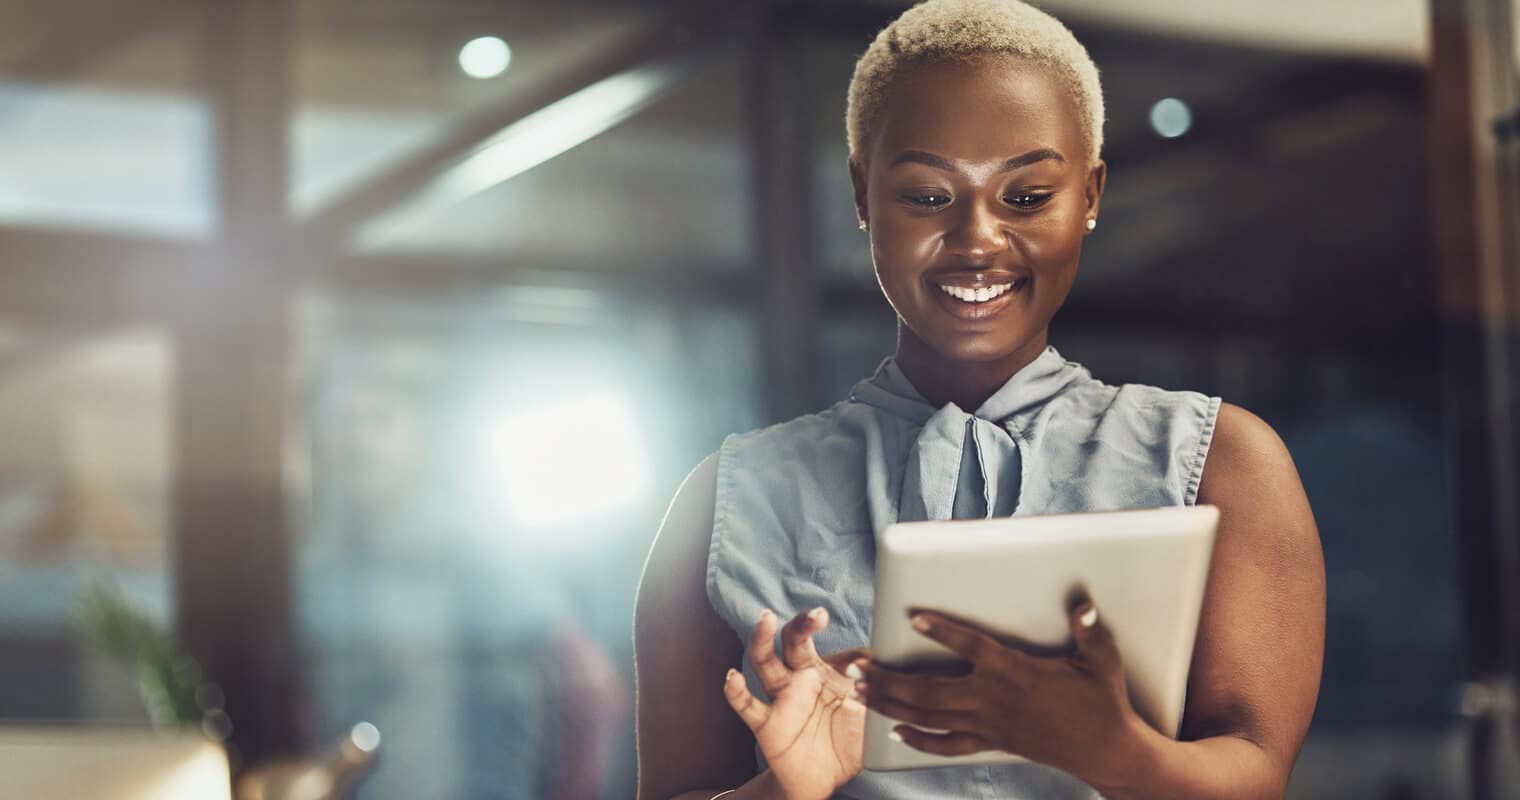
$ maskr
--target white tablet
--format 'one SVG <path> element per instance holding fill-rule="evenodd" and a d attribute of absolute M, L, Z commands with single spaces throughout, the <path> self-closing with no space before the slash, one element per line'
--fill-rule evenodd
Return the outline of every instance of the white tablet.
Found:
<path fill-rule="evenodd" d="M 954 654 L 910 628 L 910 610 L 934 610 L 1039 648 L 1058 650 L 1071 646 L 1066 601 L 1075 588 L 1085 589 L 1113 634 L 1124 663 L 1130 697 L 1138 713 L 1159 731 L 1175 737 L 1181 720 L 1187 679 L 1218 518 L 1215 507 L 1199 506 L 1130 511 L 893 524 L 878 537 L 875 605 L 871 641 L 872 657 L 888 666 L 918 666 L 957 661 Z M 864 766 L 871 771 L 1019 761 L 1020 757 L 998 751 L 951 757 L 926 754 L 887 737 L 896 722 L 870 710 L 866 722 Z"/>

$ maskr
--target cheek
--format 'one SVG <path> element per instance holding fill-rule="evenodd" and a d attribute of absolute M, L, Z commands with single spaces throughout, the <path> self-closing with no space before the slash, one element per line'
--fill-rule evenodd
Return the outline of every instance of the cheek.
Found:
<path fill-rule="evenodd" d="M 883 285 L 889 289 L 909 286 L 916 282 L 918 276 L 933 260 L 937 252 L 941 238 L 939 232 L 924 226 L 884 225 L 872 231 L 871 240 L 873 262 L 879 279 Z"/>
<path fill-rule="evenodd" d="M 1038 275 L 1048 278 L 1062 276 L 1068 281 L 1073 277 L 1080 257 L 1083 238 L 1079 232 L 1074 232 L 1071 225 L 1064 220 L 1036 229 L 1024 231 L 1014 237 L 1013 247 L 1018 251 L 1021 261 Z"/>

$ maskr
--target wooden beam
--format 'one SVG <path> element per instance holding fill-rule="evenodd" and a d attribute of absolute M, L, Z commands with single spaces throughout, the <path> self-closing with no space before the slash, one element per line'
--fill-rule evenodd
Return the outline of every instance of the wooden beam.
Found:
<path fill-rule="evenodd" d="M 796 66 L 803 61 L 803 38 L 784 29 L 767 8 L 755 11 L 746 45 L 745 94 L 750 98 L 748 128 L 757 256 L 753 272 L 760 288 L 762 358 L 767 418 L 774 423 L 813 411 L 827 399 L 822 397 L 816 338 L 821 294 L 819 267 L 814 260 L 813 160 L 807 115 L 798 112 L 808 106 L 805 73 Z"/>
<path fill-rule="evenodd" d="M 288 530 L 281 454 L 287 423 L 290 325 L 287 318 L 294 270 L 285 222 L 291 0 L 229 0 L 205 6 L 204 64 L 215 113 L 218 242 L 211 259 L 185 275 L 183 311 L 176 319 L 174 530 L 177 626 L 180 637 L 223 687 L 233 728 L 231 744 L 245 764 L 301 748 L 298 721 L 300 685 L 293 625 L 292 540 Z"/>
<path fill-rule="evenodd" d="M 408 200 L 504 129 L 572 94 L 666 56 L 683 52 L 695 38 L 690 28 L 663 28 L 639 35 L 620 48 L 553 83 L 531 89 L 498 106 L 488 108 L 469 116 L 436 142 L 411 157 L 362 182 L 332 204 L 314 214 L 304 225 L 303 247 L 312 258 L 321 261 L 345 251 L 364 224 Z"/>
<path fill-rule="evenodd" d="M 1517 438 L 1520 328 L 1520 261 L 1514 236 L 1520 221 L 1515 142 L 1503 140 L 1494 124 L 1520 103 L 1508 0 L 1434 0 L 1432 6 L 1431 115 L 1431 215 L 1437 267 L 1435 286 L 1443 327 L 1442 377 L 1450 471 L 1451 508 L 1463 597 L 1468 695 L 1463 705 L 1471 720 L 1468 766 L 1475 800 L 1500 796 L 1493 777 L 1516 770 L 1517 755 L 1501 745 L 1512 740 L 1514 689 L 1520 677 L 1520 516 L 1516 494 L 1520 442 Z"/>

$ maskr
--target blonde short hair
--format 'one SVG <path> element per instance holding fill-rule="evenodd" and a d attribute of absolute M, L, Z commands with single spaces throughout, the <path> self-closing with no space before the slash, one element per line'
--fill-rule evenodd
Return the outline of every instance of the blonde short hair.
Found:
<path fill-rule="evenodd" d="M 907 10 L 881 31 L 858 61 L 849 87 L 846 121 L 850 157 L 860 163 L 867 140 L 877 125 L 881 107 L 892 81 L 906 69 L 919 64 L 959 60 L 986 55 L 1005 55 L 1025 59 L 1051 68 L 1070 89 L 1080 112 L 1081 133 L 1090 163 L 1097 163 L 1103 142 L 1104 102 L 1097 68 L 1084 47 L 1063 24 L 1045 12 L 1019 0 L 929 0 Z"/>

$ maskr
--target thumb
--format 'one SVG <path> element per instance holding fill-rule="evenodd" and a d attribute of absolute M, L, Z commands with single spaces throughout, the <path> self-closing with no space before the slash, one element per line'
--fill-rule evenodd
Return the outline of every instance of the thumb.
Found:
<path fill-rule="evenodd" d="M 748 689 L 745 677 L 738 670 L 729 669 L 724 679 L 723 692 L 731 708 L 752 731 L 758 731 L 770 717 L 771 708 L 753 695 Z"/>
<path fill-rule="evenodd" d="M 1069 624 L 1078 655 L 1095 671 L 1102 673 L 1115 672 L 1121 668 L 1121 660 L 1112 633 L 1104 622 L 1097 607 L 1090 599 L 1084 597 L 1073 604 L 1069 617 Z"/>

